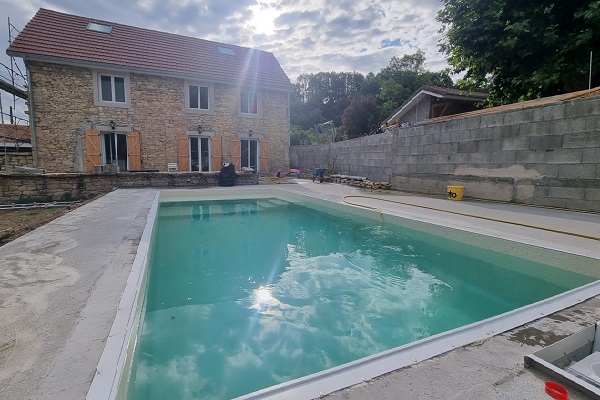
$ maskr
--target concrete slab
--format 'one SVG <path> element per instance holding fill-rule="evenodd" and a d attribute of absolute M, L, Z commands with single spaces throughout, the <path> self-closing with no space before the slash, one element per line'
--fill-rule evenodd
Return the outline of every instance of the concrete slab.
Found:
<path fill-rule="evenodd" d="M 149 209 L 157 191 L 128 189 L 115 191 L 54 221 L 0 248 L 0 386 L 0 399 L 82 399 L 88 389 L 110 328 L 144 227 Z M 544 375 L 523 369 L 523 356 L 599 320 L 600 299 L 594 298 L 569 309 L 484 341 L 455 350 L 325 397 L 333 399 L 547 399 L 543 389 Z M 376 206 L 391 214 L 529 244 L 600 259 L 596 240 L 458 214 L 478 215 L 600 237 L 600 215 L 475 201 L 452 202 L 444 199 L 387 192 L 372 192 L 344 185 L 314 183 L 298 179 L 299 184 L 277 185 L 277 189 L 311 195 L 340 203 L 346 195 L 370 196 L 359 199 L 366 205 Z M 579 393 L 572 393 L 571 399 L 587 399 Z M 389 199 L 397 203 L 384 202 L 374 197 Z"/>

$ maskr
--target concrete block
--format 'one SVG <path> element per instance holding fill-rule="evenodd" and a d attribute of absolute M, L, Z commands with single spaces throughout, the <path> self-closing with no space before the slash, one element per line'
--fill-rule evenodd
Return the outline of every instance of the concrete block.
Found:
<path fill-rule="evenodd" d="M 441 147 L 441 152 L 444 153 L 457 153 L 458 151 L 458 143 L 443 143 L 439 146 Z"/>
<path fill-rule="evenodd" d="M 541 106 L 531 109 L 533 110 L 532 121 L 550 121 L 563 119 L 565 116 L 565 103 L 557 103 L 559 104 Z"/>
<path fill-rule="evenodd" d="M 517 137 L 515 138 L 507 138 L 503 139 L 502 144 L 502 150 L 529 150 L 529 143 L 530 137 Z"/>
<path fill-rule="evenodd" d="M 500 139 L 497 139 L 493 140 L 483 140 L 477 141 L 477 151 L 484 152 L 492 152 L 501 151 L 502 147 L 502 140 Z"/>
<path fill-rule="evenodd" d="M 589 129 L 586 129 L 586 121 L 582 118 L 575 119 L 571 118 L 572 119 L 567 119 L 552 121 L 552 133 L 560 135 L 567 134 L 575 132 L 582 132 L 589 131 Z"/>
<path fill-rule="evenodd" d="M 528 204 L 533 203 L 535 185 L 531 183 L 526 184 L 516 184 L 516 196 L 515 201 Z"/>
<path fill-rule="evenodd" d="M 515 163 L 520 164 L 541 163 L 545 163 L 546 151 L 542 150 L 518 150 L 516 153 Z"/>
<path fill-rule="evenodd" d="M 516 163 L 516 157 L 517 151 L 513 150 L 504 150 L 502 151 L 498 151 L 491 153 L 491 163 L 494 164 L 511 164 L 511 165 Z"/>
<path fill-rule="evenodd" d="M 552 123 L 548 121 L 540 121 L 536 122 L 524 123 L 519 126 L 519 136 L 537 136 L 548 135 L 553 132 L 552 127 Z"/>
<path fill-rule="evenodd" d="M 587 200 L 596 201 L 600 201 L 600 188 L 585 188 L 584 191 L 584 199 Z"/>
<path fill-rule="evenodd" d="M 440 153 L 441 151 L 441 146 L 438 142 L 438 144 L 434 143 L 433 145 L 432 143 L 432 153 L 435 154 Z"/>
<path fill-rule="evenodd" d="M 479 129 L 475 129 L 471 130 L 471 140 L 484 140 L 493 139 L 494 135 L 494 129 L 488 128 L 481 128 Z"/>
<path fill-rule="evenodd" d="M 580 117 L 594 115 L 600 115 L 600 101 L 597 96 L 592 98 L 578 99 L 565 103 L 565 118 Z"/>
<path fill-rule="evenodd" d="M 469 161 L 470 153 L 450 153 L 448 154 L 449 158 L 449 162 L 453 164 L 465 164 L 469 163 Z"/>
<path fill-rule="evenodd" d="M 534 198 L 537 197 L 548 197 L 548 187 L 542 186 L 535 186 L 534 189 Z"/>
<path fill-rule="evenodd" d="M 502 126 L 494 128 L 493 138 L 496 139 L 515 138 L 519 137 L 519 125 L 510 125 L 506 126 Z"/>
<path fill-rule="evenodd" d="M 496 127 L 504 125 L 504 115 L 506 114 L 489 114 L 485 115 L 482 115 L 480 121 L 480 127 L 484 128 L 489 127 Z"/>
<path fill-rule="evenodd" d="M 452 138 L 452 132 L 442 132 L 440 135 L 440 143 L 449 143 L 453 141 Z"/>
<path fill-rule="evenodd" d="M 462 130 L 464 131 L 458 131 L 452 132 L 451 137 L 452 142 L 467 142 L 471 140 L 471 135 L 470 131 L 466 130 Z"/>
<path fill-rule="evenodd" d="M 435 144 L 439 144 L 441 140 L 441 133 L 433 133 L 432 138 L 432 143 Z"/>
<path fill-rule="evenodd" d="M 567 203 L 566 208 L 581 210 L 583 210 L 600 211 L 600 202 L 591 200 L 587 200 L 583 199 L 585 200 L 568 200 Z"/>
<path fill-rule="evenodd" d="M 596 116 L 591 116 L 589 117 L 585 117 L 585 130 L 588 132 L 600 132 L 600 117 Z"/>
<path fill-rule="evenodd" d="M 481 180 L 482 181 L 464 181 L 461 185 L 465 187 L 465 194 L 466 196 L 484 199 L 490 199 L 504 201 L 511 201 L 513 196 L 513 185 L 508 183 L 500 183 Z"/>
<path fill-rule="evenodd" d="M 563 147 L 566 148 L 573 148 L 596 147 L 600 147 L 600 131 L 595 132 L 588 132 L 574 133 L 565 135 Z"/>
<path fill-rule="evenodd" d="M 529 167 L 529 168 L 539 172 L 541 174 L 545 177 L 552 178 L 558 178 L 559 169 L 559 165 L 554 165 L 543 163 L 545 164 L 535 164 Z"/>
<path fill-rule="evenodd" d="M 433 161 L 431 162 L 438 164 L 442 164 L 450 162 L 451 155 L 449 154 L 439 154 L 439 153 L 433 155 Z"/>
<path fill-rule="evenodd" d="M 600 147 L 596 148 L 589 148 L 583 149 L 583 154 L 582 163 L 587 164 L 600 164 Z"/>
<path fill-rule="evenodd" d="M 413 155 L 418 155 L 423 154 L 423 146 L 421 145 L 417 145 L 415 146 L 411 146 L 410 150 L 410 154 Z"/>
<path fill-rule="evenodd" d="M 475 117 L 471 117 L 463 118 L 459 119 L 458 129 L 461 130 L 465 130 L 476 129 L 480 127 L 481 119 L 481 117 L 477 116 L 473 116 Z"/>
<path fill-rule="evenodd" d="M 564 208 L 567 208 L 570 201 L 571 200 L 560 198 L 553 198 L 545 196 L 541 196 L 541 197 L 534 196 L 533 203 L 534 204 L 544 206 Z"/>
<path fill-rule="evenodd" d="M 596 179 L 597 166 L 593 164 L 563 164 L 559 166 L 559 178 L 580 179 Z"/>
<path fill-rule="evenodd" d="M 504 125 L 508 125 L 519 124 L 527 122 L 531 122 L 533 118 L 533 109 L 524 109 L 522 110 L 517 110 L 511 111 L 506 113 L 504 117 Z"/>
<path fill-rule="evenodd" d="M 474 141 L 470 141 L 466 142 L 462 142 L 458 143 L 458 152 L 461 153 L 473 153 L 477 151 L 478 149 L 478 142 Z"/>
<path fill-rule="evenodd" d="M 492 157 L 492 153 L 486 152 L 475 152 L 477 153 L 473 153 L 469 154 L 469 163 L 484 164 L 489 164 L 491 161 Z"/>
<path fill-rule="evenodd" d="M 546 163 L 551 164 L 562 164 L 566 163 L 570 164 L 581 163 L 582 159 L 583 151 L 580 149 L 560 149 L 556 150 L 550 151 L 546 153 Z"/>
<path fill-rule="evenodd" d="M 433 142 L 433 135 L 431 134 L 425 134 L 420 136 L 419 137 L 419 144 L 425 145 L 428 144 L 432 144 Z"/>
<path fill-rule="evenodd" d="M 534 136 L 529 139 L 529 148 L 533 150 L 541 150 L 558 149 L 562 148 L 563 144 L 563 135 L 551 135 L 547 136 Z"/>
<path fill-rule="evenodd" d="M 584 188 L 559 187 L 548 187 L 548 197 L 554 198 L 571 199 L 578 199 L 580 200 L 584 198 Z"/>

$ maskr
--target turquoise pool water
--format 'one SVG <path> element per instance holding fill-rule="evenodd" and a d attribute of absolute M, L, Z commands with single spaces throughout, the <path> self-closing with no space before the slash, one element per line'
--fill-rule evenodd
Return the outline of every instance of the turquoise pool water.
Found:
<path fill-rule="evenodd" d="M 326 211 L 273 199 L 174 203 L 161 203 L 150 257 L 146 306 L 129 380 L 128 399 L 229 399 L 329 368 L 521 307 L 591 282 L 593 278 L 417 231 L 341 212 Z"/>

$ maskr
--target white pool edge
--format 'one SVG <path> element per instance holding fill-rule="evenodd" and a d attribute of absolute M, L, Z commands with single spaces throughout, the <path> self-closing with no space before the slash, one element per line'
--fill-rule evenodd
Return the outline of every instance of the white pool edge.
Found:
<path fill-rule="evenodd" d="M 273 399 L 313 399 L 371 379 L 477 341 L 486 339 L 582 302 L 590 298 L 600 295 L 600 280 L 507 313 L 445 332 L 336 367 L 274 386 L 236 398 L 235 400 Z M 244 188 L 240 190 L 218 189 L 199 197 L 197 191 L 175 190 L 157 193 L 152 204 L 133 265 L 112 327 L 97 367 L 97 371 L 86 397 L 89 400 L 115 400 L 119 392 L 119 382 L 122 378 L 132 337 L 137 334 L 137 327 L 133 324 L 142 306 L 139 302 L 144 274 L 158 207 L 162 193 L 167 197 L 175 196 L 175 200 L 201 200 L 222 199 L 251 198 L 281 197 L 285 200 L 297 200 L 306 198 L 331 204 L 332 208 L 336 206 L 351 207 L 360 215 L 373 217 L 372 211 L 343 204 L 324 197 L 278 188 Z M 447 226 L 455 229 L 511 241 L 516 239 L 492 235 L 467 229 Z M 436 225 L 431 221 L 390 214 L 395 217 Z M 542 247 L 538 244 L 519 242 L 524 244 Z M 446 226 L 442 222 L 437 225 Z"/>
<path fill-rule="evenodd" d="M 160 192 L 157 192 L 151 206 L 143 233 L 139 243 L 137 252 L 133 262 L 119 306 L 104 348 L 97 366 L 96 373 L 86 396 L 86 400 L 113 400 L 117 396 L 119 382 L 123 373 L 127 357 L 128 349 L 132 335 L 138 331 L 134 324 L 138 309 L 141 305 L 139 301 L 146 268 L 146 263 L 154 228 L 159 201 Z"/>

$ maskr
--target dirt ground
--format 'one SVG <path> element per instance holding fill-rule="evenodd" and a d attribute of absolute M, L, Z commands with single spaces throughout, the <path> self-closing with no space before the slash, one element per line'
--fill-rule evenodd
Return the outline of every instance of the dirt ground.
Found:
<path fill-rule="evenodd" d="M 0 246 L 5 244 L 28 232 L 37 228 L 55 219 L 84 204 L 84 202 L 79 202 L 63 207 L 38 208 L 22 209 L 16 209 L 0 210 Z"/>

